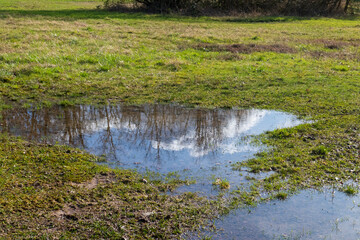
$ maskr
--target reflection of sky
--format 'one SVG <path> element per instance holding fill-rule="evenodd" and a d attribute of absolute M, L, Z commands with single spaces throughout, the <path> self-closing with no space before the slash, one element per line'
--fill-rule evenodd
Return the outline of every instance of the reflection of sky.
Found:
<path fill-rule="evenodd" d="M 246 136 L 255 135 L 278 128 L 295 126 L 301 123 L 295 116 L 281 112 L 254 109 L 250 110 L 242 110 L 220 109 L 211 110 L 182 108 L 178 106 L 158 105 L 135 106 L 122 106 L 95 108 L 90 106 L 82 106 L 71 108 L 55 108 L 51 110 L 23 111 L 17 110 L 4 115 L 3 120 L 9 119 L 5 124 L 13 134 L 24 135 L 28 138 L 34 140 L 46 137 L 63 144 L 68 144 L 81 148 L 98 155 L 105 155 L 112 167 L 137 168 L 141 170 L 149 169 L 163 173 L 190 169 L 194 172 L 201 170 L 202 174 L 206 168 L 209 174 L 213 174 L 214 168 L 221 169 L 216 171 L 217 175 L 226 167 L 222 166 L 230 162 L 242 161 L 262 149 L 262 146 L 253 146 Z"/>
<path fill-rule="evenodd" d="M 196 132 L 193 126 L 189 126 L 185 134 L 178 136 L 170 136 L 170 140 L 169 138 L 158 140 L 150 140 L 152 148 L 157 151 L 166 152 L 177 152 L 186 151 L 191 158 L 195 158 L 202 157 L 216 151 L 216 152 L 224 154 L 234 154 L 254 150 L 254 146 L 250 146 L 248 143 L 240 142 L 240 136 L 255 135 L 278 128 L 291 127 L 300 124 L 301 121 L 290 115 L 285 113 L 263 110 L 248 110 L 245 118 L 243 118 L 239 125 L 238 117 L 230 113 L 225 120 L 226 124 L 222 127 L 221 132 L 224 137 L 219 145 L 213 146 L 210 145 L 205 148 L 198 148 L 196 140 Z M 115 120 L 109 122 L 105 119 L 100 119 L 100 121 L 87 123 L 87 131 L 91 133 L 92 137 L 108 128 L 110 128 L 113 134 L 117 132 L 126 132 L 130 133 L 136 130 L 141 132 L 145 132 L 147 127 L 145 121 L 141 122 L 138 128 L 136 124 L 129 122 L 125 124 L 121 124 Z M 87 145 L 93 145 L 96 141 L 92 141 Z M 161 157 L 162 153 L 158 153 L 157 158 Z M 125 143 L 120 143 L 117 144 L 128 145 Z M 212 139 L 208 140 L 211 143 Z"/>
<path fill-rule="evenodd" d="M 223 142 L 219 145 L 217 150 L 223 154 L 233 154 L 239 152 L 248 151 L 250 147 L 239 146 L 239 141 L 238 137 L 255 127 L 258 123 L 265 115 L 267 111 L 255 110 L 251 110 L 251 111 L 246 120 L 247 121 L 240 122 L 243 124 L 238 124 L 236 117 L 230 114 L 229 119 L 227 119 L 227 124 L 221 129 L 222 135 L 226 137 Z M 158 143 L 154 141 L 152 143 L 153 148 L 156 148 L 158 145 L 162 150 L 169 151 L 176 151 L 187 150 L 191 157 L 201 157 L 208 154 L 213 149 L 209 148 L 205 150 L 197 148 L 194 140 L 196 135 L 196 131 L 192 130 L 185 135 L 173 140 L 170 142 L 162 142 Z"/>
<path fill-rule="evenodd" d="M 215 226 L 219 229 L 224 229 L 219 234 L 212 237 L 212 239 L 284 239 L 330 239 L 334 240 L 341 239 L 360 239 L 360 222 L 359 218 L 360 210 L 360 196 L 348 197 L 343 193 L 326 189 L 324 192 L 318 192 L 314 190 L 306 190 L 284 201 L 274 201 L 267 203 L 260 204 L 256 208 L 244 209 L 240 209 L 222 219 L 216 221 Z"/>
<path fill-rule="evenodd" d="M 86 150 L 97 155 L 106 154 L 110 167 L 135 168 L 141 171 L 150 170 L 162 173 L 177 171 L 183 176 L 197 178 L 197 184 L 178 191 L 200 191 L 211 195 L 216 193 L 211 185 L 212 177 L 226 178 L 233 187 L 242 182 L 246 182 L 246 175 L 240 176 L 239 172 L 231 170 L 231 163 L 245 160 L 254 156 L 254 154 L 265 147 L 251 144 L 251 138 L 247 138 L 247 136 L 260 134 L 277 128 L 294 126 L 302 123 L 295 116 L 281 112 L 262 110 L 247 110 L 240 114 L 235 110 L 227 110 L 220 113 L 221 123 L 216 130 L 208 125 L 203 126 L 205 131 L 209 133 L 205 142 L 198 142 L 199 138 L 195 123 L 197 122 L 193 114 L 188 113 L 190 117 L 186 130 L 182 129 L 183 123 L 177 120 L 160 133 L 157 139 L 151 138 L 147 123 L 150 116 L 146 114 L 142 115 L 141 123 L 123 122 L 114 119 L 109 122 L 99 119 L 96 124 L 88 124 L 87 132 L 84 136 L 84 145 Z M 104 136 L 111 132 L 111 140 L 104 144 Z M 220 135 L 220 139 L 215 138 Z"/>
<path fill-rule="evenodd" d="M 181 187 L 176 191 L 200 191 L 207 195 L 217 194 L 218 190 L 211 185 L 212 181 L 218 177 L 229 180 L 232 190 L 239 184 L 248 184 L 246 177 L 264 178 L 272 173 L 251 174 L 245 171 L 232 171 L 230 164 L 248 159 L 265 146 L 255 146 L 250 143 L 251 139 L 246 136 L 256 135 L 279 128 L 290 127 L 303 123 L 294 116 L 283 112 L 260 110 L 212 110 L 199 112 L 195 109 L 184 109 L 172 106 L 165 107 L 158 112 L 163 117 L 157 118 L 153 116 L 154 110 L 151 106 L 137 107 L 135 111 L 128 113 L 126 108 L 117 107 L 115 111 L 110 111 L 107 119 L 103 108 L 81 107 L 70 113 L 70 122 L 66 123 L 63 110 L 59 109 L 50 118 L 47 124 L 44 123 L 44 117 L 40 111 L 38 115 L 32 116 L 33 112 L 29 111 L 12 113 L 2 119 L 3 126 L 8 126 L 10 132 L 35 140 L 29 127 L 33 125 L 39 139 L 45 136 L 62 144 L 68 144 L 82 148 L 94 154 L 107 156 L 109 167 L 135 168 L 143 172 L 147 169 L 162 173 L 177 171 L 183 176 L 196 178 L 196 184 Z M 238 210 L 215 223 L 216 227 L 226 230 L 212 239 L 357 239 L 360 235 L 359 207 L 360 197 L 349 198 L 336 191 L 334 199 L 329 192 L 321 193 L 305 191 L 284 201 L 274 201 L 260 205 L 255 209 Z M 69 132 L 71 132 L 73 142 L 69 142 Z M 159 124 L 160 120 L 168 121 L 163 125 Z M 18 119 L 26 119 L 25 123 Z M 158 124 L 156 129 L 153 124 Z"/>
<path fill-rule="evenodd" d="M 106 156 L 109 167 L 135 168 L 141 171 L 150 170 L 162 173 L 188 170 L 181 175 L 197 178 L 199 183 L 207 184 L 207 187 L 201 186 L 201 191 L 211 190 L 210 177 L 214 176 L 228 179 L 232 185 L 244 181 L 244 177 L 239 177 L 239 172 L 231 170 L 231 163 L 242 161 L 251 157 L 265 147 L 259 145 L 253 146 L 248 136 L 255 135 L 278 128 L 295 126 L 301 123 L 295 116 L 282 112 L 255 109 L 247 110 L 216 109 L 212 110 L 182 108 L 178 106 L 164 105 L 126 106 L 121 106 L 95 108 L 91 106 L 81 106 L 70 108 L 57 108 L 32 111 L 17 109 L 3 112 L 3 124 L 11 133 L 24 136 L 29 139 L 38 140 L 46 138 L 48 142 L 57 142 L 61 144 L 67 144 L 84 149 L 93 154 Z"/>

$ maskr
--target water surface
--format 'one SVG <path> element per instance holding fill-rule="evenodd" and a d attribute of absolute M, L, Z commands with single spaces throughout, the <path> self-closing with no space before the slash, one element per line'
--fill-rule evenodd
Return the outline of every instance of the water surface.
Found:
<path fill-rule="evenodd" d="M 342 239 L 351 240 L 360 239 L 360 196 L 356 196 L 350 197 L 343 193 L 330 189 L 325 189 L 322 193 L 314 190 L 306 190 L 284 201 L 279 200 L 261 204 L 255 208 L 244 209 L 240 209 L 216 221 L 214 225 L 223 230 L 216 235 L 209 233 L 213 240 L 232 239 L 252 240 L 255 239 L 261 240 L 276 239 L 293 239 L 334 240 Z"/>
<path fill-rule="evenodd" d="M 191 186 L 186 187 L 186 191 L 201 191 L 209 195 L 213 190 L 212 181 L 216 178 L 227 178 L 232 186 L 246 181 L 247 172 L 232 171 L 230 165 L 234 162 L 242 161 L 251 157 L 257 152 L 262 150 L 265 146 L 251 144 L 249 136 L 280 128 L 295 126 L 302 122 L 294 116 L 283 112 L 252 109 L 248 110 L 230 109 L 197 109 L 171 105 L 158 105 L 128 106 L 121 105 L 117 106 L 92 107 L 94 106 L 56 107 L 49 109 L 10 109 L 2 112 L 1 129 L 12 134 L 22 136 L 27 139 L 40 142 L 65 144 L 80 148 L 100 156 L 105 156 L 109 167 L 134 168 L 142 172 L 149 170 L 161 173 L 167 173 L 177 171 L 181 176 L 195 178 L 198 182 Z M 254 177 L 263 177 L 261 174 Z"/>
<path fill-rule="evenodd" d="M 237 185 L 247 183 L 246 176 L 261 178 L 272 173 L 253 174 L 243 171 L 233 171 L 230 165 L 235 162 L 246 160 L 266 147 L 251 143 L 251 136 L 279 128 L 291 127 L 304 122 L 292 115 L 282 112 L 252 109 L 248 110 L 234 109 L 193 109 L 170 105 L 120 106 L 115 106 L 93 107 L 94 106 L 56 107 L 49 109 L 13 109 L 2 111 L 1 130 L 38 142 L 65 144 L 80 148 L 100 156 L 105 156 L 110 167 L 116 167 L 137 169 L 141 172 L 149 170 L 164 174 L 176 171 L 182 176 L 195 178 L 198 183 L 178 188 L 177 192 L 188 191 L 197 191 L 207 195 L 217 194 L 218 190 L 211 185 L 212 181 L 218 177 L 228 179 L 233 189 Z M 214 239 L 360 239 L 359 210 L 360 196 L 349 197 L 342 193 L 328 190 L 321 193 L 314 191 L 306 190 L 284 201 L 274 201 L 262 204 L 255 208 L 240 209 L 215 222 L 216 227 L 225 229 L 212 238 Z"/>

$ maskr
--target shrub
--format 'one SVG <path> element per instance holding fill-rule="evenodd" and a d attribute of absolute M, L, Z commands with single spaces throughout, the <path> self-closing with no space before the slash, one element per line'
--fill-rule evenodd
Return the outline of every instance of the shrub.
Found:
<path fill-rule="evenodd" d="M 351 0 L 105 0 L 105 8 L 112 9 L 120 9 L 124 3 L 128 3 L 132 1 L 137 7 L 145 7 L 146 9 L 161 13 L 166 12 L 195 13 L 199 13 L 203 14 L 207 12 L 215 12 L 226 13 L 235 11 L 241 13 L 264 12 L 285 14 L 308 15 L 322 15 L 337 12 L 346 12 L 347 9 Z"/>

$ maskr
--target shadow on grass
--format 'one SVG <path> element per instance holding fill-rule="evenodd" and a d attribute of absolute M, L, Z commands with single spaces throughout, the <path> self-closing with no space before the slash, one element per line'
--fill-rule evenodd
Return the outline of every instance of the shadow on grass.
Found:
<path fill-rule="evenodd" d="M 184 22 L 204 22 L 209 20 L 223 22 L 255 23 L 288 22 L 308 20 L 322 18 L 320 17 L 309 17 L 287 16 L 272 16 L 250 17 L 207 16 L 189 16 L 170 14 L 157 14 L 138 11 L 128 12 L 120 12 L 108 11 L 100 9 L 88 10 L 78 9 L 80 10 L 0 10 L 0 18 L 6 18 L 7 16 L 18 17 L 44 17 L 55 18 L 70 21 L 84 19 L 119 19 L 128 20 L 132 19 L 137 20 L 152 20 L 159 21 L 166 20 Z M 360 20 L 359 15 L 346 15 L 348 16 L 331 17 L 335 19 L 352 20 L 356 21 Z"/>
<path fill-rule="evenodd" d="M 57 18 L 68 20 L 87 19 L 103 19 L 107 18 L 122 19 L 159 19 L 157 20 L 167 19 L 168 17 L 157 14 L 148 14 L 140 12 L 110 12 L 105 10 L 96 9 L 92 10 L 0 10 L 0 17 L 5 17 L 10 14 L 13 17 L 22 16 L 20 17 L 27 16 L 31 17 L 35 16 Z"/>

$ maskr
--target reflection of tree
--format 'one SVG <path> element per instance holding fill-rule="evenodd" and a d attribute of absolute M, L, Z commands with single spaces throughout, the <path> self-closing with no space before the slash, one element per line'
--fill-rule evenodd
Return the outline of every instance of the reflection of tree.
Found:
<path fill-rule="evenodd" d="M 97 108 L 90 106 L 79 106 L 66 108 L 58 107 L 38 110 L 32 109 L 18 109 L 6 110 L 2 112 L 2 132 L 7 131 L 17 135 L 22 135 L 31 140 L 39 140 L 50 143 L 59 142 L 87 149 L 91 148 L 94 141 L 103 154 L 112 154 L 114 159 L 119 153 L 129 151 L 123 146 L 129 146 L 133 149 L 139 149 L 146 150 L 146 158 L 157 160 L 159 164 L 163 154 L 170 154 L 171 151 L 162 151 L 162 145 L 166 143 L 172 146 L 178 144 L 192 149 L 198 153 L 215 153 L 221 143 L 227 137 L 224 129 L 228 126 L 230 121 L 236 121 L 236 127 L 249 120 L 248 111 L 215 109 L 216 110 L 189 109 L 176 106 L 162 105 L 146 105 L 144 106 L 106 106 Z M 92 141 L 87 142 L 90 137 Z"/>

